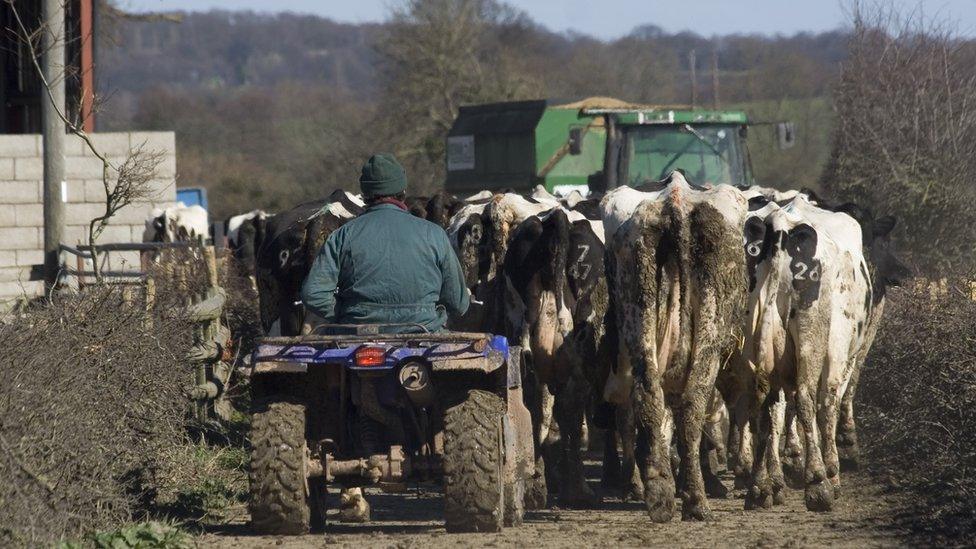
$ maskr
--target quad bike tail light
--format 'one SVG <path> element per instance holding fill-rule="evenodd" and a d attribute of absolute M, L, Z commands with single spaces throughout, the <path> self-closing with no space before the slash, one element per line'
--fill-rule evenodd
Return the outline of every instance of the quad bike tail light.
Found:
<path fill-rule="evenodd" d="M 382 366 L 385 361 L 386 350 L 379 347 L 362 346 L 355 351 L 354 358 L 355 365 L 358 367 L 371 367 Z"/>

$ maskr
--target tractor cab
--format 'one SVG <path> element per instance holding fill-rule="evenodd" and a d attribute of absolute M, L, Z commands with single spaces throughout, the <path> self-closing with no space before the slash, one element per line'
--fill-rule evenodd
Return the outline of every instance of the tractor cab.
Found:
<path fill-rule="evenodd" d="M 590 110 L 586 113 L 605 116 L 608 132 L 605 180 L 608 188 L 620 185 L 637 186 L 662 179 L 673 170 L 681 170 L 689 181 L 702 185 L 730 184 L 735 185 L 752 184 L 753 176 L 746 143 L 747 119 L 744 112 L 734 111 L 666 110 L 643 110 L 624 112 L 603 112 Z"/>

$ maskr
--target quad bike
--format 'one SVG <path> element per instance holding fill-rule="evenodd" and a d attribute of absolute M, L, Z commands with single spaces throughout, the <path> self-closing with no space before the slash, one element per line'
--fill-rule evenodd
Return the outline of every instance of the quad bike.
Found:
<path fill-rule="evenodd" d="M 407 481 L 443 480 L 445 521 L 448 532 L 493 532 L 522 521 L 526 480 L 533 477 L 535 461 L 531 420 L 522 395 L 521 349 L 501 337 L 483 333 L 382 333 L 395 325 L 322 325 L 310 336 L 261 338 L 254 353 L 251 386 L 254 410 L 251 429 L 250 506 L 253 527 L 262 533 L 299 534 L 325 526 L 327 486 L 334 483 L 347 488 L 375 485 L 390 491 L 403 490 Z"/>

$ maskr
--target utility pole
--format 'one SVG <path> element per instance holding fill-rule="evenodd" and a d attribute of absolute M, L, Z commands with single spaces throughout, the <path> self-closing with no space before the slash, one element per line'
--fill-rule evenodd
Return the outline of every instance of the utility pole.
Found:
<path fill-rule="evenodd" d="M 720 102 L 719 97 L 719 78 L 718 57 L 717 50 L 712 50 L 712 76 L 713 98 L 714 109 L 718 111 Z"/>
<path fill-rule="evenodd" d="M 693 110 L 697 105 L 697 90 L 696 67 L 696 53 L 693 48 L 688 55 L 691 84 L 691 106 Z"/>
<path fill-rule="evenodd" d="M 64 219 L 64 199 L 63 195 L 64 173 L 64 148 L 66 129 L 60 113 L 65 113 L 65 80 L 64 76 L 65 50 L 64 46 L 65 32 L 64 16 L 65 10 L 61 0 L 43 0 L 42 11 L 42 71 L 50 92 L 41 91 L 43 134 L 43 205 L 44 227 L 44 277 L 48 289 L 57 283 L 60 266 L 60 245 L 63 237 Z"/>

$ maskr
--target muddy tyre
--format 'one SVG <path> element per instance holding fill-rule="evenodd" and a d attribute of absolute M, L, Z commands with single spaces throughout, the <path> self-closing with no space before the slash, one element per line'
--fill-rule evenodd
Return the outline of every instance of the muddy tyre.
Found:
<path fill-rule="evenodd" d="M 505 512 L 503 477 L 504 458 L 503 453 L 502 416 L 505 402 L 496 394 L 473 389 L 461 403 L 447 410 L 444 420 L 444 504 L 446 528 L 448 532 L 497 532 L 502 529 Z"/>
<path fill-rule="evenodd" d="M 298 535 L 309 532 L 312 520 L 312 509 L 306 478 L 305 455 L 307 451 L 305 436 L 305 406 L 287 398 L 271 396 L 256 403 L 252 417 L 250 437 L 252 447 L 249 471 L 249 507 L 252 529 L 259 534 Z"/>

